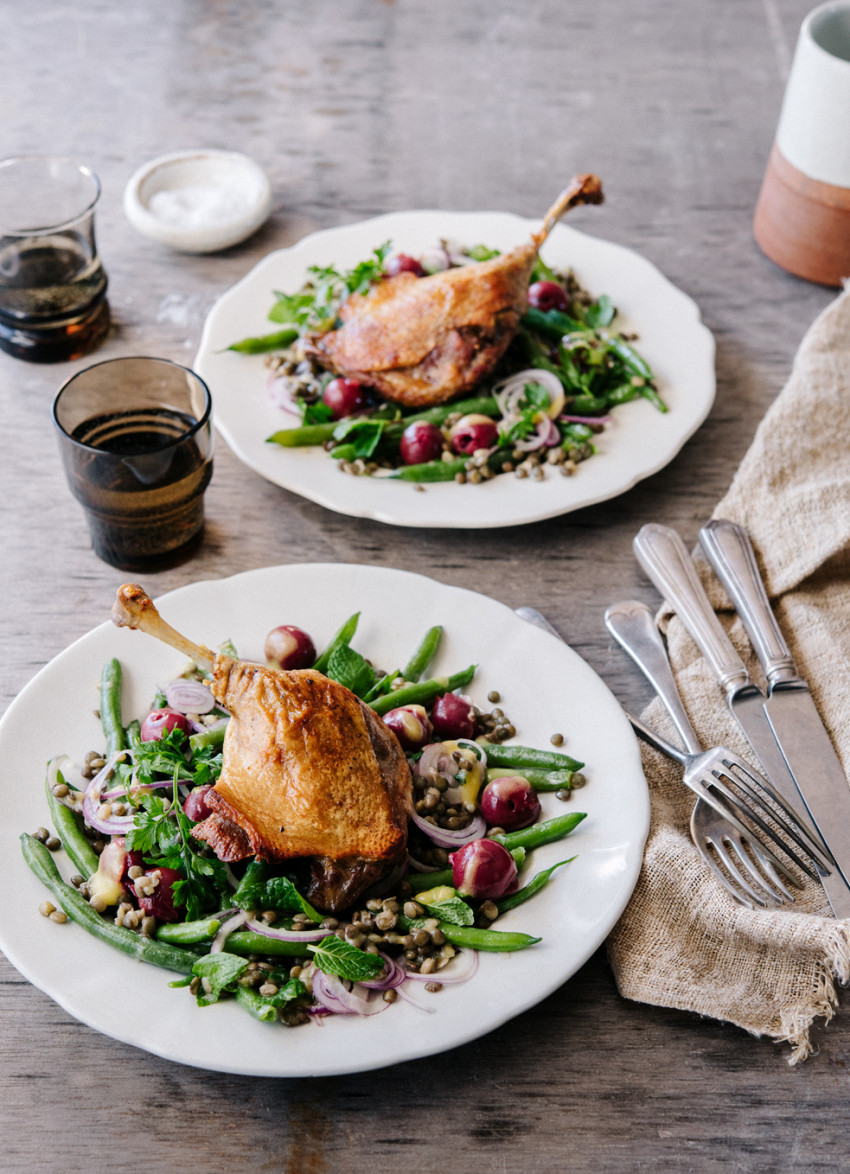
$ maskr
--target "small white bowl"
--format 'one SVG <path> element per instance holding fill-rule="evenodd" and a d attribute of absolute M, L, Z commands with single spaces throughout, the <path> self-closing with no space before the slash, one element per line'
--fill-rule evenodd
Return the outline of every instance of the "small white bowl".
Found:
<path fill-rule="evenodd" d="M 271 210 L 272 192 L 268 177 L 256 162 L 241 153 L 211 149 L 200 149 L 166 154 L 140 167 L 129 180 L 124 195 L 124 209 L 129 221 L 140 233 L 180 251 L 197 254 L 215 252 L 245 240 L 265 222 Z"/>

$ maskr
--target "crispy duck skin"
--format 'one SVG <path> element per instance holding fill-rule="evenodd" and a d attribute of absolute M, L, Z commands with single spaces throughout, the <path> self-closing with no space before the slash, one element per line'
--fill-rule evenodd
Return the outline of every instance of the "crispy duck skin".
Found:
<path fill-rule="evenodd" d="M 212 695 L 232 714 L 225 736 L 222 774 L 206 798 L 214 813 L 193 828 L 193 835 L 207 843 L 219 858 L 232 863 L 252 856 L 276 862 L 305 860 L 310 874 L 307 896 L 319 909 L 338 913 L 390 872 L 405 855 L 408 816 L 412 809 L 412 782 L 408 763 L 396 737 L 377 716 L 350 691 L 313 670 L 281 671 L 215 654 L 188 641 L 163 621 L 142 589 L 128 583 L 120 588 L 112 617 L 117 624 L 143 628 L 213 668 Z"/>
<path fill-rule="evenodd" d="M 446 402 L 470 390 L 493 370 L 512 340 L 527 305 L 528 283 L 539 249 L 558 219 L 572 206 L 603 201 L 601 182 L 594 174 L 576 176 L 558 198 L 530 242 L 496 258 L 420 278 L 406 271 L 380 282 L 365 294 L 351 295 L 340 309 L 341 327 L 307 339 L 308 348 L 328 369 L 376 389 L 385 398 L 413 408 L 425 408 Z"/>

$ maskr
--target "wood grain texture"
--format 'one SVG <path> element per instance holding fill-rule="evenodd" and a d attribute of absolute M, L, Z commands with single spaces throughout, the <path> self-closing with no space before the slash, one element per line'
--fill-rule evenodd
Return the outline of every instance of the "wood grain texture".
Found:
<path fill-rule="evenodd" d="M 696 300 L 717 339 L 718 400 L 706 424 L 667 468 L 617 500 L 536 525 L 480 534 L 402 530 L 336 515 L 258 478 L 218 443 L 204 549 L 185 567 L 145 578 L 151 592 L 278 562 L 337 560 L 397 566 L 543 610 L 625 703 L 639 709 L 647 692 L 603 628 L 602 612 L 616 598 L 657 599 L 632 557 L 631 537 L 649 519 L 673 525 L 689 544 L 726 488 L 768 406 L 782 386 L 803 331 L 832 295 L 787 275 L 761 255 L 752 237 L 752 217 L 779 112 L 785 72 L 808 0 L 670 0 L 509 3 L 505 0 L 325 0 L 321 3 L 152 0 L 138 4 L 1 1 L 4 47 L 0 92 L 5 154 L 33 150 L 67 153 L 89 162 L 104 182 L 97 235 L 109 277 L 114 330 L 97 358 L 148 353 L 191 363 L 208 307 L 264 254 L 316 229 L 402 208 L 496 209 L 537 216 L 564 178 L 581 169 L 604 176 L 607 205 L 571 214 L 576 226 L 639 250 Z M 622 1001 L 600 952 L 559 992 L 503 1028 L 456 1052 L 360 1077 L 276 1082 L 211 1074 L 173 1065 L 109 1040 L 74 1021 L 0 960 L 0 1170 L 77 1171 L 243 1169 L 323 1174 L 368 1164 L 373 1171 L 498 1170 L 835 1171 L 845 1158 L 850 1028 L 843 1012 L 819 1035 L 820 1055 L 795 1071 L 783 1050 L 723 1025 Z M 41 665 L 104 618 L 120 574 L 97 561 L 60 467 L 48 411 L 56 388 L 84 363 L 32 367 L 0 354 L 3 435 L 0 584 L 5 630 L 0 703 L 3 709 Z M 136 167 L 157 153 L 199 145 L 245 150 L 268 170 L 275 188 L 275 214 L 254 238 L 215 257 L 184 257 L 135 235 L 120 209 L 124 184 Z M 1 773 L 0 788 L 28 783 Z"/>

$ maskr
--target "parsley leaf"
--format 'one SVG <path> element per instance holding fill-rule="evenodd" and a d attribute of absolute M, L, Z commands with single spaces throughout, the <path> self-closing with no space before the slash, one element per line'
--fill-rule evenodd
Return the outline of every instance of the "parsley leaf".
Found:
<path fill-rule="evenodd" d="M 336 975 L 344 979 L 356 982 L 376 977 L 385 966 L 384 960 L 378 955 L 366 953 L 354 945 L 332 935 L 325 938 L 317 944 L 308 944 L 307 949 L 314 954 L 314 961 L 318 968 L 326 973 Z"/>
<path fill-rule="evenodd" d="M 500 255 L 500 250 L 487 247 L 483 244 L 479 244 L 466 249 L 466 255 L 476 262 L 486 261 L 494 258 Z"/>
<path fill-rule="evenodd" d="M 550 396 L 548 390 L 541 384 L 534 382 L 524 384 L 524 393 L 517 403 L 518 418 L 500 429 L 500 445 L 507 447 L 528 438 L 537 426 L 537 417 L 550 405 Z"/>
<path fill-rule="evenodd" d="M 304 425 L 323 423 L 328 422 L 333 419 L 333 411 L 327 404 L 320 400 L 312 403 L 301 402 L 301 418 Z"/>

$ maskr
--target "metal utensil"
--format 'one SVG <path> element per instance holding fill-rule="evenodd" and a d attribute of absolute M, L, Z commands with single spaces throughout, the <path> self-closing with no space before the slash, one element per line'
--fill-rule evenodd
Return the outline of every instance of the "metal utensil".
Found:
<path fill-rule="evenodd" d="M 800 797 L 795 783 L 771 730 L 764 709 L 764 694 L 750 679 L 746 667 L 719 622 L 698 578 L 694 564 L 679 534 L 669 527 L 651 523 L 641 528 L 633 542 L 636 557 L 659 591 L 672 605 L 703 654 L 725 693 L 727 702 L 769 780 L 789 805 L 797 804 Z"/>
<path fill-rule="evenodd" d="M 698 578 L 692 559 L 676 531 L 657 524 L 648 524 L 640 530 L 634 541 L 636 556 L 660 592 L 671 602 L 721 684 L 730 708 L 771 784 L 793 810 L 803 810 L 800 792 L 768 719 L 764 694 L 750 679 L 746 667 L 719 622 Z M 830 874 L 823 872 L 820 877 L 833 912 L 838 917 L 850 916 L 850 889 L 837 868 Z M 801 820 L 806 831 L 825 852 L 824 838 Z M 716 552 L 719 544 L 708 542 Z"/>
<path fill-rule="evenodd" d="M 700 533 L 700 541 L 712 565 L 727 590 L 747 630 L 768 680 L 768 698 L 764 707 L 771 728 L 810 815 L 835 858 L 844 881 L 850 883 L 850 786 L 806 684 L 797 674 L 792 657 L 770 607 L 746 530 L 730 522 L 718 520 L 710 522 Z M 833 885 L 825 886 L 836 916 L 850 916 L 850 901 Z"/>
<path fill-rule="evenodd" d="M 685 768 L 684 781 L 700 799 L 722 817 L 754 848 L 767 856 L 775 868 L 793 882 L 793 878 L 768 845 L 770 840 L 811 876 L 817 878 L 812 862 L 827 867 L 796 816 L 749 764 L 723 746 L 703 751 L 684 709 L 669 664 L 664 646 L 648 608 L 641 603 L 625 602 L 608 608 L 605 615 L 606 626 L 652 683 L 674 721 L 687 749 L 684 753 L 666 743 L 636 719 L 630 718 L 636 731 L 665 753 L 671 753 Z M 797 848 L 793 850 L 764 819 L 768 815 Z M 762 834 L 743 822 L 741 814 L 751 820 Z M 695 841 L 701 852 L 705 845 Z"/>

